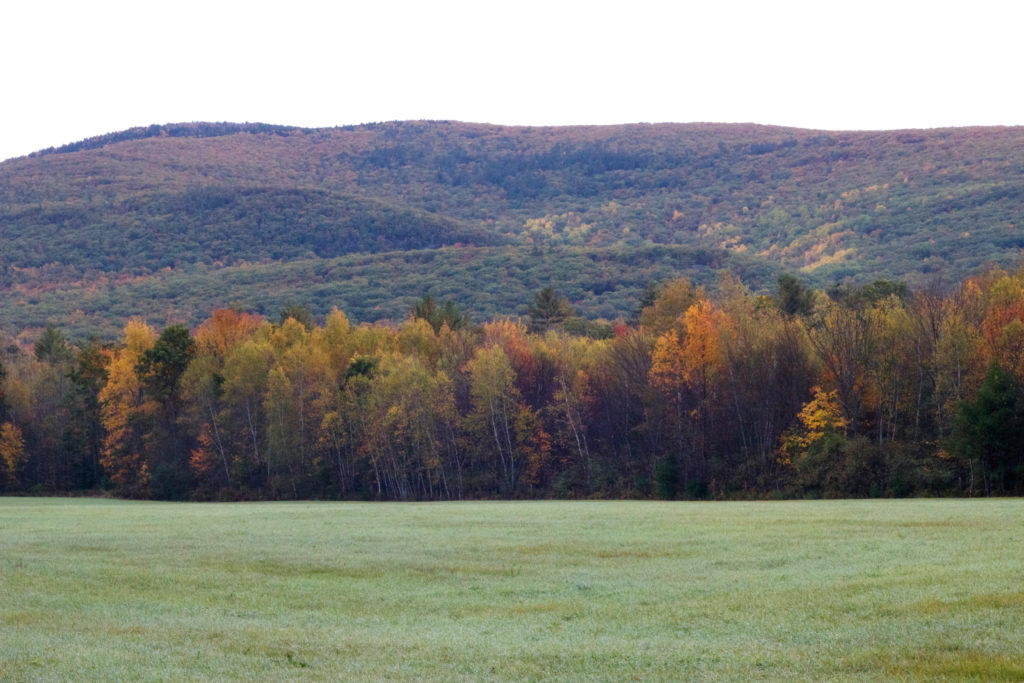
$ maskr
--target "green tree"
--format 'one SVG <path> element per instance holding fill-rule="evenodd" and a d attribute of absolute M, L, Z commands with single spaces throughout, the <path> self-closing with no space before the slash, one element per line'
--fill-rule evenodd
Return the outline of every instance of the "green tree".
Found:
<path fill-rule="evenodd" d="M 814 291 L 805 285 L 801 281 L 791 274 L 785 274 L 778 277 L 776 292 L 774 299 L 777 307 L 787 316 L 808 316 L 813 312 L 814 304 Z"/>
<path fill-rule="evenodd" d="M 72 351 L 68 346 L 64 334 L 52 324 L 48 324 L 42 335 L 35 345 L 34 353 L 37 360 L 55 365 L 71 363 L 73 357 Z"/>
<path fill-rule="evenodd" d="M 573 311 L 567 299 L 555 292 L 553 288 L 547 287 L 537 293 L 533 302 L 528 309 L 531 331 L 541 333 L 558 326 L 566 320 L 569 316 L 573 315 Z"/>
<path fill-rule="evenodd" d="M 438 306 L 431 295 L 427 295 L 414 305 L 411 313 L 414 318 L 426 320 L 437 334 L 443 325 L 447 324 L 450 329 L 455 330 L 468 326 L 469 320 L 456 306 L 451 300 L 446 300 L 442 306 Z"/>
<path fill-rule="evenodd" d="M 996 493 L 1019 493 L 1024 475 L 1024 452 L 1020 449 L 1024 440 L 1024 402 L 1020 383 L 1012 373 L 992 362 L 974 399 L 961 403 L 948 445 L 951 452 L 969 462 L 971 467 L 971 492 L 976 488 L 976 470 L 986 496 Z"/>
<path fill-rule="evenodd" d="M 180 379 L 196 351 L 196 345 L 185 325 L 171 325 L 163 331 L 153 347 L 143 353 L 136 369 L 143 381 L 144 387 L 148 396 L 165 404 L 178 398 L 177 391 Z"/>
<path fill-rule="evenodd" d="M 25 415 L 31 414 L 31 419 L 18 422 L 24 429 L 28 458 L 23 485 L 41 485 L 50 490 L 65 490 L 70 484 L 69 462 L 72 456 L 66 449 L 68 444 L 63 437 L 68 423 L 67 396 L 70 385 L 68 374 L 73 362 L 73 355 L 59 330 L 51 326 L 43 335 L 34 355 L 21 355 L 18 362 L 20 378 L 31 396 L 30 409 Z"/>
<path fill-rule="evenodd" d="M 108 378 L 107 369 L 112 357 L 112 351 L 103 343 L 96 339 L 90 339 L 80 349 L 68 374 L 69 385 L 65 400 L 68 419 L 64 433 L 65 449 L 71 456 L 71 481 L 74 488 L 93 488 L 99 484 L 102 472 L 100 463 L 103 447 L 103 431 L 102 414 L 99 395 Z"/>
<path fill-rule="evenodd" d="M 179 422 L 183 412 L 181 380 L 197 349 L 188 329 L 182 325 L 173 325 L 164 329 L 152 348 L 143 352 L 136 368 L 149 403 L 146 413 L 152 418 L 145 439 L 152 478 L 151 483 L 157 496 L 163 498 L 181 498 L 187 495 L 192 485 L 188 454 L 190 450 L 187 438 Z"/>

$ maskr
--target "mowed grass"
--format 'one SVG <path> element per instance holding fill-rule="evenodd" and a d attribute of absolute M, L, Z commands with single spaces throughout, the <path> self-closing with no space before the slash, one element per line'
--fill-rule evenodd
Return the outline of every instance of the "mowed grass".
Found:
<path fill-rule="evenodd" d="M 167 504 L 100 500 L 0 499 L 0 680 L 391 679 L 484 680 L 881 679 L 1024 680 L 1024 501 L 1012 499 L 721 503 L 567 502 L 424 504 L 275 503 L 263 504 Z"/>

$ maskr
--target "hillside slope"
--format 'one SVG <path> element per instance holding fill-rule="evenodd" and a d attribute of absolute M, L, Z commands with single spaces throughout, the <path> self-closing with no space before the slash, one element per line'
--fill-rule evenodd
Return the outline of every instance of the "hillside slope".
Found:
<path fill-rule="evenodd" d="M 0 285 L 8 290 L 0 309 L 0 326 L 10 333 L 79 311 L 79 319 L 118 326 L 126 307 L 142 314 L 166 308 L 154 292 L 199 275 L 231 301 L 255 310 L 265 306 L 258 292 L 273 292 L 294 273 L 286 264 L 329 259 L 339 281 L 359 281 L 368 266 L 346 256 L 451 248 L 471 250 L 440 268 L 413 268 L 388 279 L 357 306 L 371 318 L 396 298 L 386 282 L 401 280 L 423 291 L 462 292 L 461 307 L 478 316 L 520 309 L 524 281 L 507 268 L 485 273 L 459 263 L 472 264 L 480 246 L 514 250 L 521 262 L 545 253 L 592 254 L 615 275 L 596 285 L 576 282 L 573 269 L 554 269 L 549 283 L 575 293 L 574 300 L 587 315 L 629 314 L 642 276 L 661 277 L 666 269 L 643 257 L 652 245 L 677 245 L 706 256 L 679 262 L 679 276 L 722 267 L 753 274 L 754 286 L 767 286 L 775 273 L 791 269 L 818 285 L 879 278 L 956 281 L 988 263 L 1016 264 L 1024 244 L 1024 128 L 982 128 L 884 132 L 824 132 L 749 125 L 669 124 L 549 128 L 522 128 L 446 122 L 399 122 L 330 129 L 303 129 L 257 124 L 177 124 L 124 131 L 0 163 Z M 505 301 L 478 301 L 469 282 L 516 280 Z M 259 263 L 260 282 L 252 291 L 229 287 L 231 269 Z M 100 289 L 115 296 L 120 314 L 70 303 Z M 587 303 L 611 292 L 616 308 Z M 318 312 L 329 302 L 315 297 L 305 303 Z M 635 275 L 618 284 L 626 264 Z"/>

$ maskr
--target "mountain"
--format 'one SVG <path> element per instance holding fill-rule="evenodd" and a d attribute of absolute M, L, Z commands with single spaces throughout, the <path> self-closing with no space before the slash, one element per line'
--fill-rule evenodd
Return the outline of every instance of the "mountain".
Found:
<path fill-rule="evenodd" d="M 52 321 L 77 331 L 110 334 L 134 314 L 155 323 L 192 322 L 229 303 L 272 316 L 285 304 L 300 303 L 319 315 L 335 304 L 358 320 L 402 317 L 423 294 L 452 300 L 474 317 L 524 313 L 533 291 L 549 285 L 561 290 L 585 316 L 629 317 L 646 285 L 680 275 L 711 284 L 721 270 L 732 270 L 753 288 L 770 288 L 780 272 L 794 272 L 816 286 L 896 278 L 914 284 L 956 281 L 989 264 L 1015 265 L 1024 243 L 1024 128 L 971 128 L 877 132 L 827 132 L 752 125 L 674 124 L 562 127 L 507 127 L 441 121 L 380 123 L 329 129 L 306 129 L 260 124 L 200 123 L 144 127 L 94 138 L 0 163 L 0 329 L 11 335 Z"/>

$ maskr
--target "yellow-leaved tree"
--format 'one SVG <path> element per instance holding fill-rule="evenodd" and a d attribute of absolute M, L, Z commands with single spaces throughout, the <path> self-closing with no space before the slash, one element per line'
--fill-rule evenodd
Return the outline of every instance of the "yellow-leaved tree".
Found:
<path fill-rule="evenodd" d="M 142 380 L 137 372 L 137 368 L 145 352 L 154 347 L 157 337 L 155 331 L 143 322 L 132 320 L 125 326 L 122 346 L 109 365 L 107 382 L 99 394 L 102 421 L 106 434 L 102 450 L 101 465 L 121 495 L 140 496 L 145 494 L 150 480 L 149 466 L 144 457 L 140 421 L 145 409 Z"/>
<path fill-rule="evenodd" d="M 0 474 L 0 483 L 4 484 L 6 489 L 13 489 L 19 487 L 18 473 L 25 454 L 25 449 L 23 436 L 19 427 L 11 422 L 5 422 L 0 428 L 0 466 L 3 470 Z"/>
<path fill-rule="evenodd" d="M 783 436 L 783 443 L 780 453 L 780 463 L 790 464 L 806 453 L 811 446 L 828 434 L 837 434 L 845 430 L 848 423 L 842 412 L 838 397 L 838 392 L 834 389 L 827 392 L 819 387 L 813 387 L 813 398 L 804 404 L 798 415 L 799 426 L 786 432 Z"/>
<path fill-rule="evenodd" d="M 489 452 L 494 458 L 504 495 L 513 496 L 517 494 L 522 479 L 539 470 L 548 453 L 550 443 L 536 412 L 524 404 L 516 383 L 516 375 L 509 358 L 500 345 L 494 344 L 478 349 L 466 368 L 470 376 L 470 390 L 472 409 L 467 423 L 475 436 L 481 455 L 486 458 Z"/>

